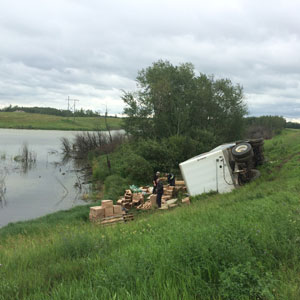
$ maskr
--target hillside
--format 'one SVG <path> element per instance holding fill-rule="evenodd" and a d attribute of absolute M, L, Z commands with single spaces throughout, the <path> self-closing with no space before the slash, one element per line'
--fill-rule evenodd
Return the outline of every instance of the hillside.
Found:
<path fill-rule="evenodd" d="M 39 114 L 35 113 L 13 112 L 0 112 L 0 128 L 30 129 L 37 129 L 60 130 L 106 130 L 105 121 L 104 117 L 76 117 L 75 119 L 72 117 L 63 117 L 51 115 Z M 117 118 L 108 117 L 108 123 L 111 129 L 120 129 L 122 120 L 123 119 Z"/>
<path fill-rule="evenodd" d="M 88 220 L 88 206 L 54 214 L 32 221 L 10 225 L 0 230 L 0 299 L 166 299 L 300 299 L 300 293 L 300 246 L 300 208 L 299 203 L 300 183 L 300 130 L 285 130 L 282 134 L 265 143 L 265 155 L 269 160 L 261 169 L 261 178 L 229 194 L 202 195 L 192 199 L 191 206 L 176 208 L 170 211 L 157 211 L 139 214 L 134 222 L 104 228 L 90 224 Z"/>

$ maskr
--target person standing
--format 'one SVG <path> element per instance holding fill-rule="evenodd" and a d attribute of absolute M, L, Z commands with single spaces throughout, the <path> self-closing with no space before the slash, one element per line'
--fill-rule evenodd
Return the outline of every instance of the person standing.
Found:
<path fill-rule="evenodd" d="M 163 184 L 161 180 L 158 177 L 157 182 L 156 191 L 157 195 L 156 202 L 158 206 L 158 208 L 161 208 L 161 200 L 164 190 Z"/>
<path fill-rule="evenodd" d="M 156 194 L 157 188 L 157 180 L 159 179 L 160 173 L 161 172 L 157 171 L 154 176 L 153 179 L 153 192 L 151 193 Z"/>

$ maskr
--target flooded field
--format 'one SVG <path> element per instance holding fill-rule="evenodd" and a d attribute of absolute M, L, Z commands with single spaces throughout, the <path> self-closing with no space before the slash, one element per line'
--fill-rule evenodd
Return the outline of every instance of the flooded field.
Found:
<path fill-rule="evenodd" d="M 72 139 L 76 132 L 64 131 L 28 130 L 0 129 L 0 227 L 4 226 L 9 223 L 36 218 L 55 211 L 68 209 L 76 205 L 86 204 L 82 199 L 82 195 L 89 192 L 89 185 L 84 183 L 86 180 L 82 171 L 83 166 L 76 165 L 74 161 L 64 159 L 61 150 L 61 137 Z"/>

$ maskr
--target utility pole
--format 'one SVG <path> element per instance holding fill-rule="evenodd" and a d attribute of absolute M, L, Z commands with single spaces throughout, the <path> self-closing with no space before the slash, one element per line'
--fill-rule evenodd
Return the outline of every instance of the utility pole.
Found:
<path fill-rule="evenodd" d="M 78 102 L 80 101 L 76 99 L 72 99 L 74 102 L 73 107 L 74 121 L 75 123 L 75 112 L 76 102 Z"/>
<path fill-rule="evenodd" d="M 67 110 L 69 111 L 70 109 L 70 100 L 74 100 L 69 98 L 71 97 L 68 96 L 68 99 L 66 99 L 68 102 L 68 106 Z"/>

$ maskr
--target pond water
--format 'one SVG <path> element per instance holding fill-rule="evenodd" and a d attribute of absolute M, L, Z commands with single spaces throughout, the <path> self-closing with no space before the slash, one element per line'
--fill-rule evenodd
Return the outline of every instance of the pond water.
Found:
<path fill-rule="evenodd" d="M 0 129 L 0 228 L 11 222 L 14 222 L 36 218 L 57 211 L 67 209 L 77 205 L 87 204 L 82 199 L 82 195 L 89 192 L 89 184 L 83 184 L 85 179 L 82 171 L 82 167 L 78 166 L 73 160 L 64 161 L 61 148 L 61 143 L 60 138 L 65 137 L 71 139 L 75 136 L 76 132 L 66 131 L 38 130 L 28 130 Z"/>

